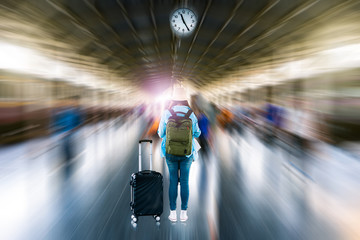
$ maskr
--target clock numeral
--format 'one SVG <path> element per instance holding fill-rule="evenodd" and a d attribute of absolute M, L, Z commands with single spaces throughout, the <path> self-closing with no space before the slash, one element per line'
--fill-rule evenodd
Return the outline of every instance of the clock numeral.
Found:
<path fill-rule="evenodd" d="M 178 12 L 178 15 L 181 15 L 181 12 Z"/>
<path fill-rule="evenodd" d="M 193 16 L 195 15 L 191 15 L 191 18 L 195 17 Z"/>
<path fill-rule="evenodd" d="M 183 15 L 185 12 L 185 10 L 182 10 Z"/>
<path fill-rule="evenodd" d="M 190 12 L 189 10 L 187 14 L 188 14 L 189 16 Z"/>
<path fill-rule="evenodd" d="M 175 20 L 172 20 L 172 22 L 175 22 Z"/>
<path fill-rule="evenodd" d="M 194 21 L 196 20 L 192 20 L 192 23 L 196 22 Z"/>
<path fill-rule="evenodd" d="M 193 27 L 192 23 L 190 26 L 191 27 Z"/>
<path fill-rule="evenodd" d="M 175 14 L 175 18 L 178 18 L 177 14 L 176 16 Z"/>
<path fill-rule="evenodd" d="M 177 27 L 176 23 L 174 26 L 175 27 Z"/>
<path fill-rule="evenodd" d="M 182 29 L 183 33 L 185 30 L 186 29 Z"/>

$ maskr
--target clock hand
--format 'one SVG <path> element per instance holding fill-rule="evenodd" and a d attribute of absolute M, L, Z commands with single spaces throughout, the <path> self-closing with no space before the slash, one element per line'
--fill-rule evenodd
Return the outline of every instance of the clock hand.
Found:
<path fill-rule="evenodd" d="M 186 24 L 184 20 L 182 13 L 181 16 L 182 20 L 186 27 L 189 32 L 190 30 Z"/>

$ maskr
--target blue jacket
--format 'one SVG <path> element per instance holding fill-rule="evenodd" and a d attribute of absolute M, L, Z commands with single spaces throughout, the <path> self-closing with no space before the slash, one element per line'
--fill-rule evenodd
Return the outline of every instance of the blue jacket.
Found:
<path fill-rule="evenodd" d="M 166 141 L 166 128 L 167 122 L 171 115 L 171 114 L 169 110 L 165 110 L 162 116 L 159 124 L 158 133 L 159 137 L 162 138 L 161 149 L 161 157 L 165 157 L 166 151 L 165 145 Z M 195 138 L 199 137 L 201 133 L 200 129 L 198 125 L 198 121 L 194 113 L 190 114 L 190 118 L 192 121 L 193 138 L 192 145 L 192 154 L 185 156 L 188 158 L 193 157 L 195 161 L 198 157 L 197 151 L 196 153 L 195 149 L 195 144 L 194 138 Z M 179 116 L 184 116 L 190 109 L 189 107 L 185 106 L 176 106 L 172 107 L 173 111 Z"/>
<path fill-rule="evenodd" d="M 55 133 L 62 133 L 67 132 L 75 128 L 80 125 L 81 125 L 82 121 L 82 117 L 79 109 L 75 108 L 68 108 L 62 110 L 55 114 L 53 126 L 55 131 Z"/>
<path fill-rule="evenodd" d="M 201 132 L 202 137 L 206 139 L 208 139 L 208 133 L 209 123 L 208 119 L 204 113 L 200 113 L 199 117 L 198 122 Z"/>

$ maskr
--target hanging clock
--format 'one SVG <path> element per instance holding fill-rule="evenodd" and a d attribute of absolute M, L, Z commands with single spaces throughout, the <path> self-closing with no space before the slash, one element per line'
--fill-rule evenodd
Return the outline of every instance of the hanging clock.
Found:
<path fill-rule="evenodd" d="M 180 37 L 185 36 L 187 36 L 194 32 L 195 28 L 197 24 L 197 17 L 195 13 L 191 10 L 187 8 L 180 8 L 176 10 L 170 15 L 170 24 L 171 28 L 174 33 L 175 34 Z"/>

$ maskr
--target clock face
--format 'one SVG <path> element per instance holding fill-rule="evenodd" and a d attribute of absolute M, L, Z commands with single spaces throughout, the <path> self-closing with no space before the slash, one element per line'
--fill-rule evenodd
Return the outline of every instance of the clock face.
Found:
<path fill-rule="evenodd" d="M 197 22 L 197 18 L 195 14 L 192 10 L 185 8 L 181 8 L 176 10 L 171 14 L 170 19 L 170 25 L 174 33 L 179 36 L 183 36 L 190 35 L 194 30 L 196 26 Z"/>

